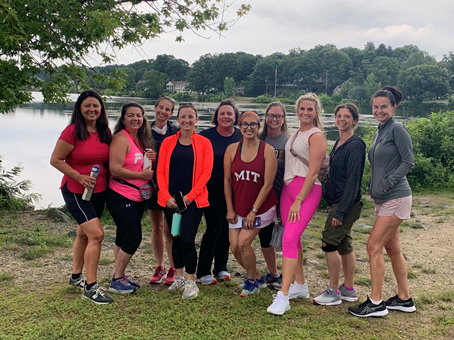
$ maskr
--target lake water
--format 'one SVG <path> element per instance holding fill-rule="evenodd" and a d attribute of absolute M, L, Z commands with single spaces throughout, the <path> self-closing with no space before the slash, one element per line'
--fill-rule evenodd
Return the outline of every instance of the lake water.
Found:
<path fill-rule="evenodd" d="M 0 115 L 0 154 L 3 158 L 3 165 L 6 169 L 10 169 L 14 166 L 20 164 L 25 168 L 20 179 L 28 179 L 32 181 L 33 185 L 31 192 L 36 192 L 42 194 L 42 200 L 38 203 L 37 208 L 57 207 L 64 204 L 59 188 L 62 174 L 49 164 L 51 154 L 56 142 L 62 131 L 68 124 L 71 116 L 74 103 L 66 104 L 43 104 L 41 93 L 34 93 L 35 101 L 6 115 Z M 106 106 L 110 128 L 113 128 L 120 112 L 121 106 L 126 102 L 133 100 L 138 102 L 144 106 L 148 121 L 154 120 L 154 108 L 155 100 L 139 98 L 113 98 L 107 99 Z M 196 103 L 200 118 L 196 129 L 201 130 L 212 126 L 210 121 L 216 107 L 217 103 Z M 339 136 L 334 125 L 333 107 L 326 107 L 322 119 L 329 139 L 334 140 Z M 368 122 L 377 124 L 371 113 L 371 108 L 361 108 L 361 115 L 358 133 L 361 133 L 361 126 Z M 291 132 L 297 129 L 298 121 L 295 115 L 295 107 L 291 106 L 286 106 L 288 113 L 287 123 Z M 252 109 L 257 110 L 262 118 L 266 104 L 237 103 L 240 110 Z M 396 116 L 399 120 L 404 120 L 411 115 L 412 111 L 405 111 L 401 109 Z M 71 101 L 77 100 L 77 95 L 71 95 Z"/>

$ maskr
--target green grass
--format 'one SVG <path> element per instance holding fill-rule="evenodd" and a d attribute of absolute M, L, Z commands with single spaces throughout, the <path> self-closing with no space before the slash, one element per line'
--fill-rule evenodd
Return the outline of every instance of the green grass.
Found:
<path fill-rule="evenodd" d="M 14 277 L 15 276 L 7 273 L 1 273 L 0 276 L 0 282 L 9 281 L 13 280 Z"/>
<path fill-rule="evenodd" d="M 436 274 L 436 269 L 432 269 L 424 268 L 426 269 L 422 269 L 422 273 L 427 274 Z"/>
<path fill-rule="evenodd" d="M 31 260 L 42 257 L 43 256 L 51 252 L 51 249 L 47 247 L 45 243 L 43 243 L 38 246 L 29 247 L 22 252 L 20 256 L 22 258 L 26 260 Z"/>

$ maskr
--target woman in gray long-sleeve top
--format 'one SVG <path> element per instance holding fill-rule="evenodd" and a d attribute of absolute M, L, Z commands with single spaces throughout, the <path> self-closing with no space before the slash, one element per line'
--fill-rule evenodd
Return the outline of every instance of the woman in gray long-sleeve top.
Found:
<path fill-rule="evenodd" d="M 406 175 L 414 165 L 414 161 L 411 137 L 403 125 L 395 121 L 393 115 L 402 98 L 402 94 L 397 88 L 388 86 L 378 91 L 372 96 L 373 106 L 373 114 L 379 123 L 378 130 L 373 139 L 368 155 L 371 166 L 371 177 L 369 185 L 369 192 L 375 204 L 375 213 L 376 219 L 367 246 L 370 262 L 370 268 L 372 287 L 371 297 L 357 307 L 348 307 L 351 314 L 362 317 L 387 315 L 389 310 L 398 310 L 404 312 L 414 312 L 415 308 L 408 289 L 407 272 L 406 262 L 401 251 L 399 233 L 399 227 L 402 221 L 410 218 L 412 201 L 411 190 L 407 180 Z M 383 253 L 384 246 L 391 260 L 398 287 L 397 295 L 385 301 L 382 300 L 382 288 L 384 280 L 385 268 Z"/>

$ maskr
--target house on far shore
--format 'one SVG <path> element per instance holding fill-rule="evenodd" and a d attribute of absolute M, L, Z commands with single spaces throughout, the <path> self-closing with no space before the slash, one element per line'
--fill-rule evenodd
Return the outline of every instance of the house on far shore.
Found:
<path fill-rule="evenodd" d="M 172 93 L 187 92 L 186 87 L 188 84 L 188 82 L 184 81 L 180 81 L 170 80 L 166 85 L 166 90 L 168 93 Z"/>

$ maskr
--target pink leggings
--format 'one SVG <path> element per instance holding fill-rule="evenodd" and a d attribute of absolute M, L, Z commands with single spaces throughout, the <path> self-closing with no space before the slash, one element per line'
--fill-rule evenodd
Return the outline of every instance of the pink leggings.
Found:
<path fill-rule="evenodd" d="M 320 202 L 322 194 L 322 186 L 314 184 L 304 201 L 303 201 L 300 212 L 300 220 L 295 223 L 291 223 L 287 221 L 290 207 L 292 205 L 304 184 L 305 178 L 301 177 L 295 177 L 288 185 L 284 184 L 280 200 L 280 209 L 282 222 L 284 227 L 284 231 L 282 243 L 283 253 L 283 257 L 290 258 L 298 258 L 298 250 L 302 248 L 301 241 L 301 237 L 303 233 L 314 214 Z"/>

